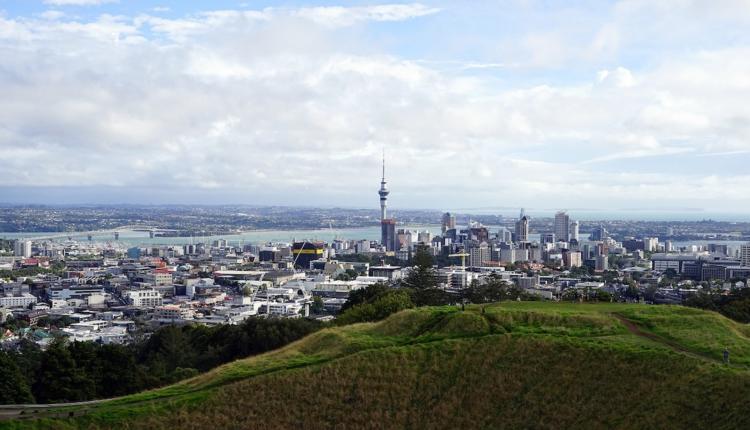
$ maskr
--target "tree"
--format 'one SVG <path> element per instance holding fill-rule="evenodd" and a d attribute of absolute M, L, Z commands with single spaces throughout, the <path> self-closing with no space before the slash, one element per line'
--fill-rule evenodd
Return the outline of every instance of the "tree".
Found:
<path fill-rule="evenodd" d="M 418 306 L 428 306 L 441 305 L 449 303 L 450 299 L 447 293 L 438 287 L 437 277 L 436 272 L 433 266 L 433 259 L 426 246 L 422 245 L 417 247 L 415 254 L 412 261 L 414 265 L 409 270 L 406 276 L 400 284 L 404 287 L 413 290 L 413 302 Z"/>
<path fill-rule="evenodd" d="M 640 295 L 640 291 L 634 282 L 631 280 L 632 281 L 628 281 L 628 285 L 626 289 L 623 294 L 625 297 L 636 300 L 639 299 Z"/>
<path fill-rule="evenodd" d="M 334 279 L 334 280 L 339 281 L 350 281 L 351 279 L 351 278 L 348 273 L 339 273 Z"/>
<path fill-rule="evenodd" d="M 572 302 L 577 301 L 581 299 L 581 295 L 577 289 L 573 288 L 568 288 L 563 291 L 562 296 L 562 300 L 566 301 L 570 301 Z"/>
<path fill-rule="evenodd" d="M 484 282 L 473 281 L 471 285 L 464 291 L 464 296 L 469 302 L 477 304 L 482 303 L 489 303 L 512 299 L 516 299 L 520 293 L 517 289 L 507 283 L 495 274 L 491 274 Z"/>
<path fill-rule="evenodd" d="M 414 307 L 409 290 L 401 289 L 389 289 L 372 298 L 367 302 L 358 304 L 341 313 L 337 319 L 337 324 L 344 325 L 360 322 L 375 321 L 383 319 L 392 314 L 402 310 Z"/>
<path fill-rule="evenodd" d="M 598 290 L 596 291 L 596 295 L 595 297 L 597 301 L 602 302 L 610 302 L 613 300 L 613 296 L 608 292 L 603 290 Z"/>
<path fill-rule="evenodd" d="M 96 368 L 99 372 L 96 382 L 97 386 L 97 398 L 109 398 L 124 395 L 142 390 L 148 388 L 143 368 L 136 363 L 136 357 L 133 348 L 125 345 L 101 345 L 97 350 L 97 364 Z"/>
<path fill-rule="evenodd" d="M 15 354 L 9 354 L 5 352 L 0 352 L 0 404 L 33 403 L 34 399 L 29 386 L 28 382 L 17 363 Z"/>
<path fill-rule="evenodd" d="M 347 300 L 341 308 L 341 312 L 360 304 L 366 303 L 374 300 L 375 298 L 389 290 L 390 288 L 386 283 L 379 282 L 364 288 L 360 289 L 351 292 Z"/>
<path fill-rule="evenodd" d="M 316 314 L 320 314 L 324 312 L 325 310 L 323 301 L 321 297 L 317 296 L 316 295 L 313 299 L 313 304 L 312 302 L 311 309 L 312 313 Z"/>
<path fill-rule="evenodd" d="M 68 402 L 88 400 L 94 397 L 95 393 L 94 381 L 80 368 L 76 364 L 64 341 L 55 341 L 43 355 L 33 392 L 36 399 L 42 403 Z"/>
<path fill-rule="evenodd" d="M 435 271 L 433 267 L 433 261 L 432 257 L 425 246 L 418 246 L 415 254 L 413 258 L 413 265 L 409 270 L 407 275 L 402 281 L 402 286 L 416 290 L 432 288 L 437 287 L 437 279 Z"/>

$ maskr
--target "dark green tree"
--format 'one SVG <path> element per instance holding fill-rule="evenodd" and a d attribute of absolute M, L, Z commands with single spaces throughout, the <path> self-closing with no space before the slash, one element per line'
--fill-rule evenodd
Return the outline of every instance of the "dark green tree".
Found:
<path fill-rule="evenodd" d="M 360 322 L 375 321 L 383 319 L 392 314 L 402 310 L 414 307 L 411 297 L 410 291 L 403 289 L 391 289 L 381 293 L 367 302 L 358 304 L 341 313 L 337 319 L 337 324 L 344 325 Z"/>
<path fill-rule="evenodd" d="M 438 287 L 437 275 L 433 265 L 433 258 L 426 246 L 422 245 L 416 248 L 415 254 L 412 260 L 413 266 L 409 269 L 407 274 L 401 282 L 402 287 L 412 290 L 412 299 L 415 305 L 420 306 L 433 306 L 446 304 L 450 302 L 450 298 L 447 293 Z"/>
<path fill-rule="evenodd" d="M 343 312 L 350 308 L 360 304 L 366 303 L 372 301 L 378 296 L 384 293 L 390 289 L 388 285 L 379 281 L 378 283 L 351 292 L 347 300 L 341 308 L 341 312 Z"/>
<path fill-rule="evenodd" d="M 33 403 L 34 399 L 28 381 L 18 365 L 16 358 L 16 354 L 11 354 L 4 352 L 0 352 L 0 404 Z"/>
<path fill-rule="evenodd" d="M 86 373 L 84 369 L 78 367 L 71 353 L 63 341 L 55 341 L 43 355 L 35 384 L 32 388 L 34 396 L 40 403 L 68 402 L 88 400 L 95 396 L 95 383 Z"/>
<path fill-rule="evenodd" d="M 464 293 L 465 299 L 472 303 L 488 303 L 506 300 L 514 300 L 518 298 L 521 293 L 519 289 L 503 280 L 499 276 L 492 274 L 482 282 L 475 281 L 468 287 Z"/>
<path fill-rule="evenodd" d="M 324 312 L 325 310 L 324 304 L 322 298 L 318 296 L 313 297 L 313 302 L 310 308 L 311 312 L 315 314 L 320 314 Z"/>

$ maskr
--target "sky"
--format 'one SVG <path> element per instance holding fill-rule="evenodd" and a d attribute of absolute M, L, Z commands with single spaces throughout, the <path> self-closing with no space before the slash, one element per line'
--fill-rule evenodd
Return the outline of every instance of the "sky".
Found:
<path fill-rule="evenodd" d="M 532 0 L 385 2 L 66 0 L 0 0 L 0 203 L 179 203 L 377 207 L 383 150 L 392 207 L 490 211 L 514 207 L 579 210 L 750 213 L 750 0 L 711 0 L 536 1 Z"/>

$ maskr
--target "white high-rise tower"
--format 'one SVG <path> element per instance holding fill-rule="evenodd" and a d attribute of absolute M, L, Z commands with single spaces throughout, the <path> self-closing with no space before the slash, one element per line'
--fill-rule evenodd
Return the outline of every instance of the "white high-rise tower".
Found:
<path fill-rule="evenodd" d="M 387 196 L 389 195 L 389 191 L 387 188 L 387 183 L 385 179 L 385 161 L 383 153 L 382 172 L 382 177 L 380 191 L 379 189 L 378 193 L 380 197 L 381 217 L 381 221 L 387 219 Z"/>
<path fill-rule="evenodd" d="M 571 222 L 569 235 L 570 233 L 570 239 L 573 240 L 579 241 L 579 234 L 580 224 L 579 222 L 575 220 Z"/>

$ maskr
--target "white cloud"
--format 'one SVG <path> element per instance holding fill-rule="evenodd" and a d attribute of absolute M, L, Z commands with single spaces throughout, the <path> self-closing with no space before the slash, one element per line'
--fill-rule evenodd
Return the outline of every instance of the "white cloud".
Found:
<path fill-rule="evenodd" d="M 100 5 L 110 3 L 118 3 L 120 0 L 44 0 L 43 3 L 45 4 L 58 6 L 71 5 L 77 6 Z"/>
<path fill-rule="evenodd" d="M 58 14 L 34 18 L 0 18 L 0 172 L 7 186 L 131 186 L 151 184 L 244 196 L 279 195 L 291 203 L 313 203 L 334 195 L 343 199 L 326 203 L 368 204 L 378 173 L 377 159 L 383 146 L 387 151 L 394 206 L 434 206 L 438 202 L 468 199 L 532 206 L 542 200 L 551 205 L 567 200 L 605 205 L 614 194 L 623 202 L 683 202 L 703 204 L 706 195 L 715 206 L 731 198 L 750 209 L 739 190 L 750 185 L 750 178 L 703 162 L 687 166 L 666 162 L 653 168 L 647 163 L 716 153 L 744 155 L 750 148 L 750 114 L 746 106 L 750 69 L 750 48 L 741 46 L 683 51 L 646 67 L 610 61 L 568 81 L 545 79 L 521 86 L 508 78 L 528 73 L 528 58 L 542 67 L 564 65 L 580 46 L 596 45 L 603 56 L 627 45 L 619 29 L 602 32 L 601 40 L 567 48 L 550 33 L 524 40 L 534 52 L 500 61 L 435 63 L 413 60 L 364 35 L 363 23 L 409 19 L 436 13 L 426 5 L 414 4 L 367 7 L 211 11 L 174 19 L 144 15 L 133 17 L 103 15 L 89 22 Z M 717 180 L 729 185 L 716 187 Z"/>
<path fill-rule="evenodd" d="M 39 16 L 45 19 L 50 20 L 57 20 L 62 18 L 65 17 L 65 13 L 61 11 L 55 10 L 48 10 L 43 12 L 39 15 Z"/>
<path fill-rule="evenodd" d="M 612 71 L 606 70 L 598 71 L 597 78 L 599 84 L 607 86 L 609 85 L 622 88 L 634 86 L 635 80 L 631 72 L 627 68 L 619 67 Z"/>
<path fill-rule="evenodd" d="M 429 7 L 418 3 L 411 4 L 388 4 L 372 6 L 358 7 L 314 7 L 304 8 L 294 11 L 293 15 L 306 18 L 327 26 L 345 26 L 352 25 L 360 21 L 401 21 L 409 19 L 433 14 L 439 12 L 441 9 Z"/>

